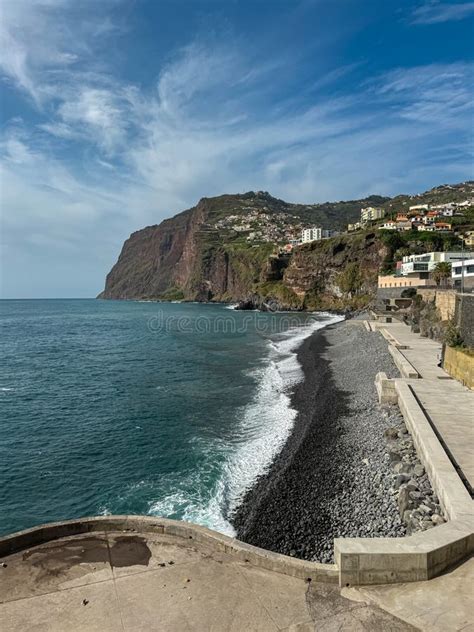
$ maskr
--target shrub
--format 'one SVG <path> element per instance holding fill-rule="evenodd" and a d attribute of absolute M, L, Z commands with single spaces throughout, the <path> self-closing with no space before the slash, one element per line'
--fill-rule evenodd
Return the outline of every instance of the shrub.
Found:
<path fill-rule="evenodd" d="M 463 346 L 463 340 L 460 333 L 459 329 L 451 319 L 448 324 L 445 330 L 444 338 L 446 345 L 452 347 L 456 347 Z"/>
<path fill-rule="evenodd" d="M 336 280 L 337 284 L 342 292 L 351 296 L 359 291 L 362 285 L 362 278 L 359 264 L 354 263 L 349 263 L 346 267 L 343 272 L 339 274 Z"/>

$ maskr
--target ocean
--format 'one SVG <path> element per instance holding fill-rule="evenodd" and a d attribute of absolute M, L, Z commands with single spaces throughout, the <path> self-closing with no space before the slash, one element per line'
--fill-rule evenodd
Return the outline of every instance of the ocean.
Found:
<path fill-rule="evenodd" d="M 301 341 L 315 330 L 341 318 L 327 314 L 239 312 L 225 305 L 60 299 L 56 300 L 0 300 L 2 360 L 0 376 L 0 533 L 5 534 L 46 522 L 90 515 L 123 514 L 147 514 L 187 520 L 233 535 L 229 518 L 245 491 L 267 467 L 290 433 L 296 412 L 291 408 L 289 394 L 293 385 L 303 377 L 295 353 Z"/>

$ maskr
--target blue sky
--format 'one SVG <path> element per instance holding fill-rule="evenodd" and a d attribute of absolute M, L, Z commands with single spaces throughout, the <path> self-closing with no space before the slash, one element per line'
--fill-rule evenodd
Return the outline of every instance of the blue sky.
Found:
<path fill-rule="evenodd" d="M 474 2 L 387 0 L 188 0 L 1 0 L 1 164 L 0 183 L 2 258 L 2 297 L 86 297 L 98 294 L 124 240 L 133 231 L 194 205 L 200 197 L 251 190 L 266 190 L 289 201 L 310 202 L 357 198 L 373 193 L 392 195 L 419 192 L 438 184 L 472 179 L 473 113 L 472 107 Z"/>

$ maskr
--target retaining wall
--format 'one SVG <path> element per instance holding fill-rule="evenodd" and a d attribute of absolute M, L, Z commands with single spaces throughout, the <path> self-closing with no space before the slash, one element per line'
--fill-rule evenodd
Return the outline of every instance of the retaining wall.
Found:
<path fill-rule="evenodd" d="M 446 346 L 444 352 L 443 367 L 446 372 L 464 385 L 471 389 L 474 389 L 474 355 L 469 353 L 465 350 L 450 347 Z"/>
<path fill-rule="evenodd" d="M 420 295 L 425 302 L 435 302 L 435 305 L 439 312 L 441 320 L 444 321 L 452 319 L 455 314 L 456 298 L 456 294 L 455 290 L 438 288 L 419 288 L 416 293 Z"/>
<path fill-rule="evenodd" d="M 474 349 L 474 294 L 456 294 L 455 321 L 458 326 L 465 345 Z"/>

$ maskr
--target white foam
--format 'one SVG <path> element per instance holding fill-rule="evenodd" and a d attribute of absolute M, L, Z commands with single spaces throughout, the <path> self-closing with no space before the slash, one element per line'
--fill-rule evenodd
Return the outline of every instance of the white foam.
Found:
<path fill-rule="evenodd" d="M 327 318 L 312 321 L 305 325 L 275 336 L 272 340 L 268 340 L 268 361 L 266 365 L 255 370 L 254 375 L 257 381 L 256 393 L 253 401 L 248 404 L 244 410 L 238 429 L 242 438 L 240 445 L 229 453 L 221 475 L 216 483 L 211 498 L 206 499 L 192 498 L 183 491 L 178 491 L 155 503 L 150 506 L 150 513 L 163 516 L 182 515 L 183 519 L 206 526 L 228 535 L 236 535 L 227 517 L 238 507 L 245 493 L 260 475 L 264 473 L 290 434 L 297 412 L 291 407 L 290 388 L 303 379 L 303 373 L 296 352 L 302 341 L 315 331 L 344 318 L 327 314 Z M 181 489 L 187 488 L 185 483 Z"/>

